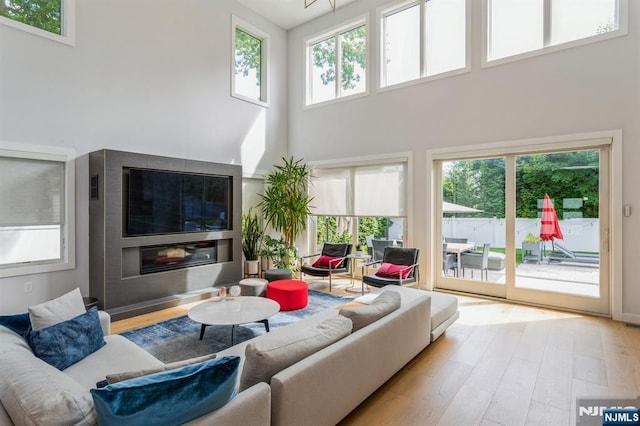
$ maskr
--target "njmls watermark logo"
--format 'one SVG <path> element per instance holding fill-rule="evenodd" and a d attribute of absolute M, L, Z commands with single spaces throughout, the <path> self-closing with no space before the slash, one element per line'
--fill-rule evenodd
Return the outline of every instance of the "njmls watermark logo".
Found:
<path fill-rule="evenodd" d="M 635 426 L 640 426 L 640 395 L 634 399 L 628 398 L 578 398 L 576 405 L 576 426 L 618 426 L 622 425 Z"/>

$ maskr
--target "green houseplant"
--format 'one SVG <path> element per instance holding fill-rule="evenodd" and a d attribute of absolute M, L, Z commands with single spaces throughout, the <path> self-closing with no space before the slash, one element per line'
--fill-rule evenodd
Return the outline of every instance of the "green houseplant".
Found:
<path fill-rule="evenodd" d="M 262 209 L 262 213 L 267 225 L 271 226 L 275 231 L 282 234 L 281 240 L 284 246 L 278 249 L 284 256 L 280 261 L 282 267 L 295 270 L 296 252 L 294 245 L 296 237 L 300 235 L 306 229 L 308 217 L 310 213 L 310 205 L 312 198 L 308 193 L 310 170 L 302 160 L 296 160 L 292 158 L 283 158 L 283 165 L 274 165 L 274 170 L 266 177 L 266 189 L 261 195 L 262 199 L 258 206 Z"/>
<path fill-rule="evenodd" d="M 274 268 L 283 268 L 293 270 L 295 267 L 295 261 L 297 258 L 297 251 L 295 247 L 285 242 L 282 236 L 280 239 L 274 238 L 268 235 L 265 235 L 260 253 L 260 255 L 269 260 Z"/>
<path fill-rule="evenodd" d="M 242 216 L 242 248 L 245 258 L 245 273 L 250 274 L 257 274 L 259 270 L 259 257 L 260 245 L 263 234 L 260 224 L 260 217 L 250 208 L 248 212 Z"/>

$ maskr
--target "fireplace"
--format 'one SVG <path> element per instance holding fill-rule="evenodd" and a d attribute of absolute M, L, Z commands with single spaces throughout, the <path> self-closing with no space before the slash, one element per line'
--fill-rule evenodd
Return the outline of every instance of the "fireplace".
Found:
<path fill-rule="evenodd" d="M 141 275 L 197 266 L 217 263 L 217 241 L 212 240 L 208 241 L 201 241 L 162 245 L 146 246 L 140 247 L 140 273 Z"/>

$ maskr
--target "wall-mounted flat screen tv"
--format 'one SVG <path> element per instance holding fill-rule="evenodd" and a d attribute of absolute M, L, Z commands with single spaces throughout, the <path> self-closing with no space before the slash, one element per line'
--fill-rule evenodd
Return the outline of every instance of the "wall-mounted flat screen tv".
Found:
<path fill-rule="evenodd" d="M 231 189 L 231 177 L 224 176 L 133 168 L 123 168 L 125 222 L 124 227 L 124 236 L 132 236 L 215 231 L 229 229 Z"/>

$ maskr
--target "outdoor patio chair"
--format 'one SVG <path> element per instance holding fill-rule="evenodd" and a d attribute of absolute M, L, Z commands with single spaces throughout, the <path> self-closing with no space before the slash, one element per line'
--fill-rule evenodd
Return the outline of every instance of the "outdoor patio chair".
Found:
<path fill-rule="evenodd" d="M 367 254 L 373 256 L 373 243 L 372 243 L 374 236 L 372 235 L 367 235 L 369 236 L 365 236 L 365 239 L 367 247 Z"/>
<path fill-rule="evenodd" d="M 398 247 L 402 247 L 402 243 L 398 243 L 397 241 L 391 240 L 379 240 L 373 239 L 372 242 L 373 254 L 372 261 L 380 261 L 383 257 L 385 248 L 394 246 Z"/>
<path fill-rule="evenodd" d="M 448 243 L 468 243 L 468 238 L 452 237 L 445 237 L 445 242 Z"/>
<path fill-rule="evenodd" d="M 465 272 L 465 267 L 471 269 L 471 276 L 473 279 L 473 269 L 480 269 L 481 275 L 481 280 L 488 280 L 488 270 L 489 256 L 491 243 L 486 243 L 483 245 L 483 249 L 481 253 L 473 252 L 475 253 L 462 253 L 461 258 L 461 264 L 462 274 L 464 278 Z"/>
<path fill-rule="evenodd" d="M 346 256 L 351 253 L 352 244 L 342 243 L 324 243 L 321 253 L 305 256 L 301 258 L 300 280 L 303 280 L 303 274 L 319 277 L 329 277 L 329 287 L 330 293 L 332 286 L 332 275 L 338 273 L 345 273 L 349 271 L 349 263 L 350 259 Z M 315 257 L 319 258 L 311 265 L 304 265 L 302 260 Z"/>
<path fill-rule="evenodd" d="M 443 274 L 446 275 L 451 268 L 454 272 L 454 276 L 457 276 L 456 255 L 452 253 L 447 253 L 447 243 L 443 243 L 442 249 L 443 251 Z"/>
<path fill-rule="evenodd" d="M 418 258 L 419 250 L 416 248 L 386 247 L 383 256 L 381 260 L 368 263 L 362 266 L 362 285 L 363 293 L 365 284 L 377 287 L 383 287 L 387 285 L 402 285 L 416 282 L 418 278 Z M 366 268 L 374 264 L 380 265 L 375 274 L 365 274 Z"/>

